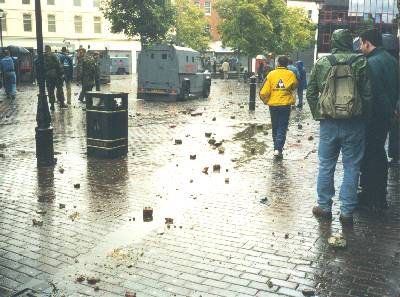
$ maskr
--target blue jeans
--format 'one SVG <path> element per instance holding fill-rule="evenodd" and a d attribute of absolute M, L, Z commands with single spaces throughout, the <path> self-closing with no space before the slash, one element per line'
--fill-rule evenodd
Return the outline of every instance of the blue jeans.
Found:
<path fill-rule="evenodd" d="M 16 76 L 15 72 L 11 71 L 13 72 L 6 72 L 4 73 L 5 91 L 7 96 L 15 96 L 16 94 Z"/>
<path fill-rule="evenodd" d="M 274 145 L 274 150 L 277 150 L 282 153 L 285 142 L 291 109 L 291 106 L 270 106 L 269 108 L 271 120 L 272 128 L 272 134 Z"/>
<path fill-rule="evenodd" d="M 342 215 L 351 215 L 357 205 L 357 190 L 358 186 L 361 162 L 364 154 L 365 146 L 365 123 L 360 120 L 322 120 L 320 124 L 319 161 L 319 171 L 317 183 L 318 205 L 326 211 L 331 211 L 332 199 L 335 194 L 334 181 L 334 174 L 336 165 L 340 151 L 342 154 L 342 158 L 344 173 L 339 195 L 339 199 L 341 203 L 340 207 Z"/>

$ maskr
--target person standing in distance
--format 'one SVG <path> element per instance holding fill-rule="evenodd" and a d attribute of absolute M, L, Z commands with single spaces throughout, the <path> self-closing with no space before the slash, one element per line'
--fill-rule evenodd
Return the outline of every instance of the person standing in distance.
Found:
<path fill-rule="evenodd" d="M 67 99 L 67 104 L 71 104 L 71 84 L 73 77 L 73 63 L 72 58 L 68 55 L 68 51 L 66 47 L 62 47 L 61 53 L 59 56 L 60 61 L 63 66 L 64 72 L 64 79 L 66 87 Z"/>
<path fill-rule="evenodd" d="M 4 57 L 0 60 L 0 64 L 1 70 L 3 74 L 4 84 L 6 94 L 8 99 L 15 99 L 16 95 L 16 75 L 15 70 L 14 59 L 10 56 L 10 52 L 6 49 L 4 52 Z"/>

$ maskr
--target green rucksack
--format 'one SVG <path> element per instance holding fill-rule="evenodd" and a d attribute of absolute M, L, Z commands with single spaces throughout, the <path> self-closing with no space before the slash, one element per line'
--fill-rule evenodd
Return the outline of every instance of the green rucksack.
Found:
<path fill-rule="evenodd" d="M 319 104 L 320 113 L 323 117 L 335 119 L 348 119 L 360 116 L 362 115 L 362 99 L 359 93 L 356 78 L 351 65 L 358 58 L 363 55 L 354 55 L 344 62 L 338 62 L 334 55 L 326 56 L 331 64 L 331 68 L 328 73 L 322 93 L 320 97 Z"/>

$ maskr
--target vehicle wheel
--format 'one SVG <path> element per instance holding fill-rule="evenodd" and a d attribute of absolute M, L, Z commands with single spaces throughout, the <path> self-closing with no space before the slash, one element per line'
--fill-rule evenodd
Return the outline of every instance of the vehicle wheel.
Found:
<path fill-rule="evenodd" d="M 210 94 L 210 86 L 208 85 L 209 86 L 205 86 L 203 89 L 203 90 L 202 94 L 203 98 L 208 98 Z"/>
<path fill-rule="evenodd" d="M 190 82 L 188 81 L 184 81 L 182 84 L 182 86 L 180 95 L 180 99 L 183 100 L 188 100 L 190 95 Z"/>

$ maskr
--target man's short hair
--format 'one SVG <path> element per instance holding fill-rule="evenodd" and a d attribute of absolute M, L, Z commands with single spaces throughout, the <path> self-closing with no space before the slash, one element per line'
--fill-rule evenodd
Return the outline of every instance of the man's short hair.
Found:
<path fill-rule="evenodd" d="M 61 50 L 61 52 L 66 53 L 67 51 L 67 49 L 64 45 Z"/>
<path fill-rule="evenodd" d="M 45 51 L 51 51 L 51 47 L 48 45 L 45 46 Z"/>
<path fill-rule="evenodd" d="M 362 42 L 369 41 L 370 43 L 376 47 L 379 47 L 383 45 L 382 36 L 379 32 L 378 30 L 374 29 L 368 29 L 370 30 L 366 30 L 361 33 L 360 36 Z"/>
<path fill-rule="evenodd" d="M 285 67 L 289 66 L 288 65 L 289 60 L 287 56 L 283 55 L 282 55 L 278 57 L 278 62 L 279 66 Z"/>
<path fill-rule="evenodd" d="M 4 55 L 6 56 L 10 56 L 10 51 L 8 50 L 4 50 Z"/>

